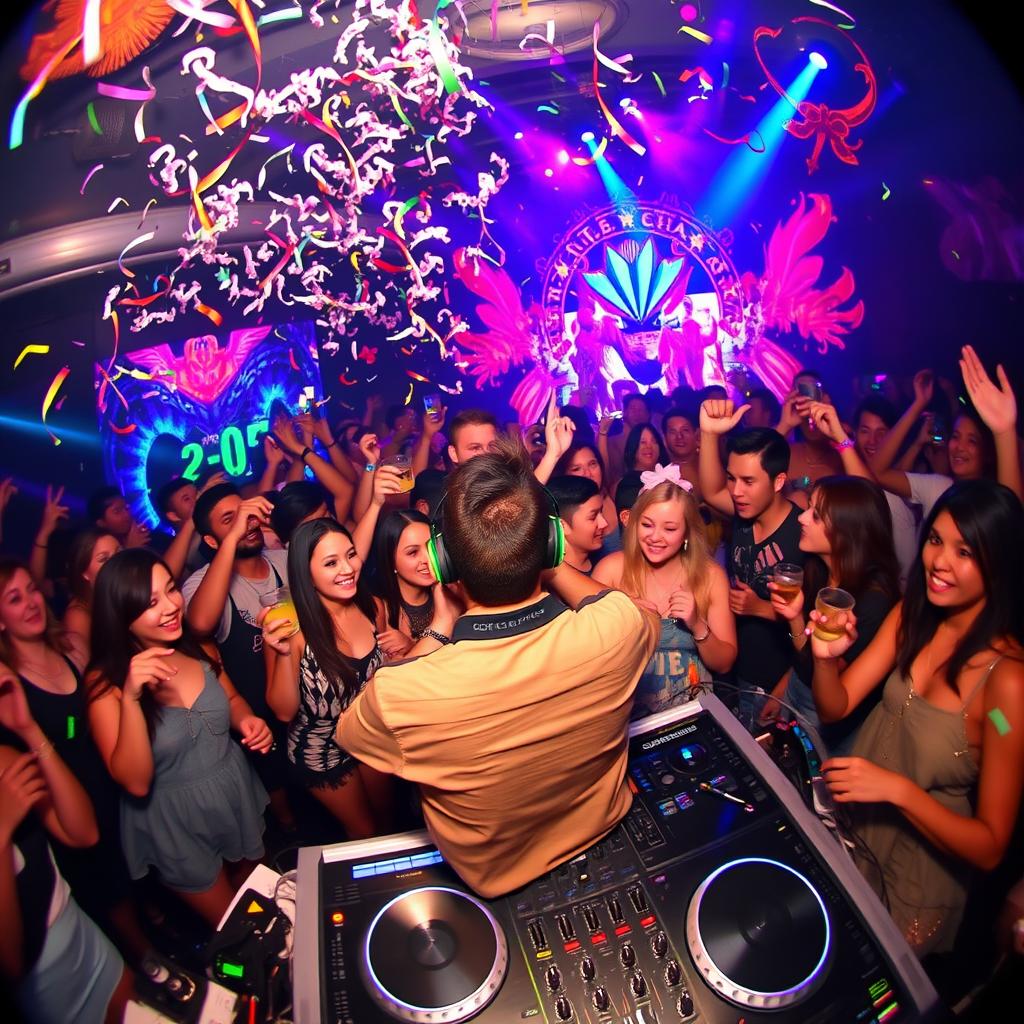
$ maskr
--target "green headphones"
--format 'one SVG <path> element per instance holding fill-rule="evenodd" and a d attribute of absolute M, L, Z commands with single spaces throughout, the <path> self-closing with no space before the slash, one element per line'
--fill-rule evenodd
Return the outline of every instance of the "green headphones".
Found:
<path fill-rule="evenodd" d="M 447 492 L 439 503 L 430 524 L 430 537 L 427 544 L 427 552 L 430 568 L 436 580 L 442 584 L 450 584 L 458 581 L 460 574 L 444 542 L 442 520 L 444 507 L 447 497 Z M 556 501 L 547 488 L 542 488 L 553 508 L 553 513 L 548 516 L 543 569 L 553 569 L 562 563 L 565 553 L 565 536 Z"/>

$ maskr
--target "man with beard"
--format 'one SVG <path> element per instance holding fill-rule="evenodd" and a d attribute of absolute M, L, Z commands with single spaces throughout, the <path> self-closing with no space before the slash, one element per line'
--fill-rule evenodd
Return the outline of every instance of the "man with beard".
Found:
<path fill-rule="evenodd" d="M 287 584 L 287 551 L 265 550 L 261 527 L 268 521 L 273 506 L 262 495 L 243 500 L 238 489 L 231 483 L 220 483 L 201 494 L 194 503 L 193 520 L 197 533 L 215 553 L 211 562 L 188 577 L 182 588 L 188 622 L 201 638 L 215 640 L 225 672 L 256 714 L 275 729 L 276 746 L 269 754 L 251 759 L 271 798 L 271 806 L 279 822 L 289 830 L 295 824 L 285 796 L 284 724 L 278 722 L 266 703 L 266 673 L 262 645 L 262 631 L 257 622 L 261 607 L 259 597 Z"/>

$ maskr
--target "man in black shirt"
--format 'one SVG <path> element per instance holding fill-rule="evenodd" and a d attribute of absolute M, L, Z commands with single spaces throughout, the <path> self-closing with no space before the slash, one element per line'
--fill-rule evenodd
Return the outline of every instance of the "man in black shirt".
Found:
<path fill-rule="evenodd" d="M 801 510 L 783 496 L 789 464 L 789 445 L 776 430 L 761 428 L 742 431 L 728 438 L 728 466 L 723 472 L 717 439 L 734 428 L 749 408 L 746 404 L 737 410 L 729 400 L 707 400 L 702 404 L 700 418 L 702 439 L 699 470 L 703 501 L 721 513 L 733 516 L 732 543 L 728 567 L 731 585 L 730 605 L 737 616 L 738 655 L 733 671 L 737 685 L 782 695 L 790 666 L 789 639 L 786 626 L 775 616 L 767 587 L 779 562 L 802 564 L 805 557 L 798 547 L 801 533 L 798 517 Z M 741 709 L 748 710 L 753 706 L 749 700 L 740 700 Z"/>

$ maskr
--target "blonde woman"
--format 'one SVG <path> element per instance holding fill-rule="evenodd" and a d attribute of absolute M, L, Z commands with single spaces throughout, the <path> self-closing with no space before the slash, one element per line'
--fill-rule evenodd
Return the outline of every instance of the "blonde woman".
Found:
<path fill-rule="evenodd" d="M 633 718 L 645 717 L 685 701 L 690 688 L 732 668 L 737 652 L 735 621 L 729 605 L 729 587 L 725 572 L 712 559 L 707 548 L 702 520 L 691 493 L 692 485 L 681 478 L 678 466 L 657 467 L 642 474 L 643 487 L 626 526 L 622 551 L 609 555 L 596 566 L 593 579 L 626 592 L 641 606 L 657 611 L 661 619 L 660 641 L 637 686 Z"/>

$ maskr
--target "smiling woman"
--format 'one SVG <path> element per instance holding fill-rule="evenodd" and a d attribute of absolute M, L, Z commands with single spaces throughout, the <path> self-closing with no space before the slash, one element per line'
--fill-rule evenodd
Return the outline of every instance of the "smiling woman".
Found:
<path fill-rule="evenodd" d="M 884 698 L 866 719 L 850 757 L 831 758 L 822 768 L 835 801 L 847 804 L 863 847 L 855 856 L 864 875 L 886 902 L 903 935 L 919 955 L 950 950 L 963 915 L 972 869 L 993 870 L 1007 851 L 1024 789 L 1024 635 L 1017 592 L 1024 572 L 1024 507 L 1008 488 L 984 480 L 955 484 L 941 496 L 923 528 L 924 543 L 911 571 L 903 603 L 892 611 L 862 655 L 840 675 L 837 659 L 846 657 L 857 635 L 857 615 L 849 614 L 845 637 L 828 642 L 811 637 L 815 661 L 813 693 L 822 721 L 836 721 L 852 713 L 884 678 Z"/>

